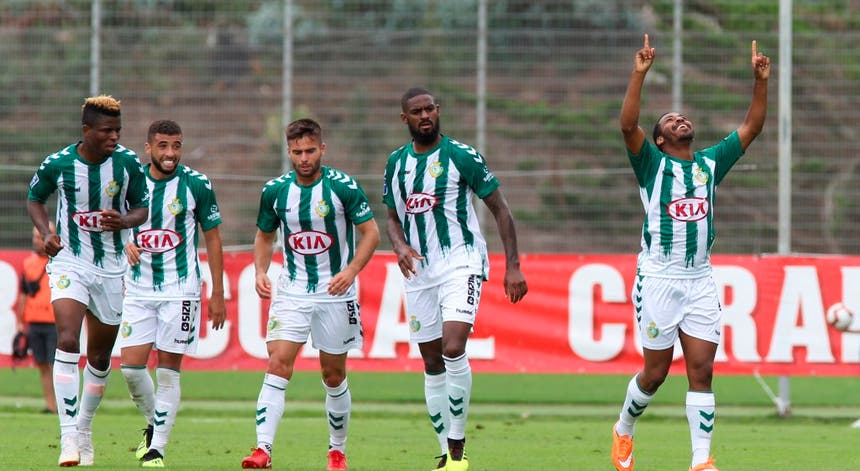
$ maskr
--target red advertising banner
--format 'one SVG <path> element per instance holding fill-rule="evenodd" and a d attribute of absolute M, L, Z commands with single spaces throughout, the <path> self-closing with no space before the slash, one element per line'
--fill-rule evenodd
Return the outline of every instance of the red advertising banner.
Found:
<path fill-rule="evenodd" d="M 641 367 L 640 341 L 634 323 L 630 296 L 636 261 L 635 255 L 585 255 L 531 254 L 522 257 L 522 267 L 531 289 L 523 302 L 512 306 L 505 298 L 502 283 L 505 262 L 500 254 L 491 257 L 491 280 L 484 285 L 479 313 L 468 348 L 475 372 L 559 373 L 631 373 Z M 825 309 L 840 300 L 857 313 L 860 306 L 860 257 L 830 256 L 714 256 L 714 277 L 723 302 L 724 330 L 715 365 L 718 373 L 806 375 L 860 375 L 860 334 L 838 332 L 825 323 Z M 378 253 L 358 278 L 364 337 L 364 348 L 350 352 L 350 370 L 422 371 L 422 364 L 416 346 L 409 344 L 409 327 L 403 304 L 402 278 L 391 253 Z M 197 354 L 184 361 L 184 369 L 243 370 L 265 370 L 267 362 L 265 341 L 268 301 L 261 301 L 255 293 L 253 260 L 251 252 L 225 254 L 228 320 L 224 329 L 214 331 L 203 325 Z M 20 267 L 25 251 L 0 251 L 0 334 L 0 367 L 12 365 L 10 358 Z M 308 343 L 296 365 L 301 370 L 318 370 L 317 352 Z M 683 373 L 683 361 L 675 361 L 672 372 Z M 281 265 L 273 263 L 270 274 L 274 280 Z M 860 319 L 855 319 L 855 328 L 860 328 Z"/>

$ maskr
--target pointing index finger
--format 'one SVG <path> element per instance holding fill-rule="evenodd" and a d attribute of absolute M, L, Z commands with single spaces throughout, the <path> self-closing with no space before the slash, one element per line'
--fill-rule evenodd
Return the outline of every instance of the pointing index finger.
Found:
<path fill-rule="evenodd" d="M 644 45 L 643 47 L 647 49 L 649 48 L 649 37 L 647 33 L 644 36 Z"/>
<path fill-rule="evenodd" d="M 756 40 L 752 40 L 751 49 L 752 54 L 752 58 L 754 61 L 757 57 L 757 45 Z"/>

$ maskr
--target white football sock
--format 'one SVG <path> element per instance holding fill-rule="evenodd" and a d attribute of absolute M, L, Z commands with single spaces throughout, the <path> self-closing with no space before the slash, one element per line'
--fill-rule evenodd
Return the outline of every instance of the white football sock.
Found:
<path fill-rule="evenodd" d="M 638 374 L 632 378 L 628 384 L 625 398 L 616 428 L 616 432 L 620 435 L 628 435 L 633 436 L 636 422 L 653 398 L 653 394 L 648 394 L 639 387 L 637 381 Z"/>
<path fill-rule="evenodd" d="M 425 400 L 431 424 L 437 435 L 442 455 L 446 454 L 448 449 L 447 444 L 447 440 L 448 430 L 450 425 L 449 418 L 447 396 L 447 379 L 445 371 L 435 374 L 424 373 L 424 382 Z"/>
<path fill-rule="evenodd" d="M 131 398 L 145 418 L 148 424 L 152 424 L 152 420 L 155 401 L 155 389 L 153 380 L 146 366 L 131 366 L 121 365 L 121 371 L 126 381 Z"/>
<path fill-rule="evenodd" d="M 466 353 L 456 358 L 443 357 L 446 367 L 446 373 L 448 404 L 450 427 L 447 438 L 458 440 L 464 439 L 472 386 L 472 374 L 470 364 Z"/>
<path fill-rule="evenodd" d="M 285 390 L 290 380 L 271 374 L 266 374 L 258 398 L 256 412 L 256 429 L 258 448 L 262 448 L 271 454 L 272 446 L 277 428 L 283 414 L 285 401 Z"/>
<path fill-rule="evenodd" d="M 707 461 L 710 455 L 710 449 L 715 419 L 715 398 L 713 392 L 709 391 L 688 391 L 686 395 L 686 413 L 690 430 L 692 450 L 692 460 L 691 467 Z"/>
<path fill-rule="evenodd" d="M 155 403 L 153 415 L 153 435 L 150 449 L 155 449 L 164 457 L 168 439 L 175 421 L 181 398 L 180 371 L 160 367 L 156 368 L 157 388 L 155 395 Z"/>
<path fill-rule="evenodd" d="M 329 387 L 323 383 L 326 393 L 326 410 L 329 427 L 330 437 L 329 449 L 337 450 L 344 452 L 351 412 L 351 396 L 346 377 L 341 384 L 335 387 Z"/>
<path fill-rule="evenodd" d="M 110 366 L 106 371 L 101 371 L 93 367 L 90 363 L 86 363 L 83 374 L 83 386 L 81 404 L 77 425 L 79 430 L 83 430 L 90 431 L 92 426 L 92 420 L 102 400 L 110 372 Z"/>
<path fill-rule="evenodd" d="M 56 349 L 53 370 L 53 382 L 60 425 L 61 435 L 77 433 L 77 418 L 80 404 L 79 397 L 80 386 L 79 353 L 70 353 Z"/>

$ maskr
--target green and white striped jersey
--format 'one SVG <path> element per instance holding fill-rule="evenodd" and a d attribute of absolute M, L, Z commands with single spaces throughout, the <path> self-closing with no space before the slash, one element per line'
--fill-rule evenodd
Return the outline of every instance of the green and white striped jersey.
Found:
<path fill-rule="evenodd" d="M 207 176 L 183 165 L 178 165 L 175 173 L 166 180 L 155 180 L 149 173 L 150 165 L 145 165 L 144 171 L 151 198 L 149 216 L 146 222 L 133 230 L 134 241 L 141 250 L 140 262 L 130 267 L 126 275 L 126 296 L 130 298 L 147 299 L 201 299 L 201 281 L 197 249 L 199 238 L 198 223 L 203 232 L 219 226 L 222 221 L 213 186 Z"/>
<path fill-rule="evenodd" d="M 711 147 L 695 152 L 691 161 L 678 159 L 662 152 L 646 139 L 638 154 L 628 153 L 640 190 L 640 196 L 645 212 L 640 251 L 638 258 L 638 272 L 643 275 L 679 278 L 697 278 L 711 274 L 710 253 L 715 236 L 713 216 L 715 189 L 730 169 L 744 153 L 737 132 L 733 132 L 719 143 Z"/>
<path fill-rule="evenodd" d="M 44 204 L 54 192 L 58 192 L 56 219 L 57 231 L 65 247 L 52 259 L 52 263 L 72 264 L 105 276 L 118 277 L 124 275 L 127 265 L 124 249 L 130 230 L 103 232 L 100 227 L 101 211 L 105 209 L 114 209 L 125 215 L 128 208 L 146 207 L 149 202 L 149 195 L 139 159 L 133 151 L 119 145 L 111 155 L 98 164 L 89 163 L 77 153 L 77 144 L 73 144 L 46 157 L 31 180 L 28 200 Z"/>
<path fill-rule="evenodd" d="M 487 279 L 489 268 L 486 243 L 480 229 L 473 202 L 473 193 L 483 199 L 499 187 L 499 181 L 489 169 L 483 156 L 471 147 L 443 135 L 440 144 L 424 154 L 416 154 L 411 142 L 390 153 L 386 167 L 383 185 L 383 203 L 396 211 L 407 243 L 425 258 L 419 265 L 417 275 L 406 281 L 408 291 L 436 285 L 444 281 L 443 277 L 454 270 L 469 269 Z"/>
<path fill-rule="evenodd" d="M 344 269 L 352 260 L 355 254 L 355 226 L 374 218 L 366 195 L 356 180 L 342 171 L 324 166 L 321 169 L 322 177 L 310 186 L 301 185 L 296 180 L 295 171 L 269 181 L 263 187 L 256 227 L 268 234 L 280 228 L 283 238 L 284 266 L 278 282 L 277 295 L 325 301 L 341 301 L 357 298 L 355 284 L 342 296 L 332 297 L 327 291 L 331 278 Z"/>

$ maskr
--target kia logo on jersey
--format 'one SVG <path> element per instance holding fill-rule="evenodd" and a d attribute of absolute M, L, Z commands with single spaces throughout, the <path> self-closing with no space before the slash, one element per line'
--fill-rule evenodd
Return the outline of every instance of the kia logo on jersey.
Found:
<path fill-rule="evenodd" d="M 708 215 L 710 208 L 710 202 L 705 198 L 690 197 L 674 200 L 667 205 L 667 211 L 670 217 L 678 221 L 685 222 L 692 222 L 700 220 L 704 218 Z"/>
<path fill-rule="evenodd" d="M 177 232 L 167 229 L 148 229 L 138 233 L 136 237 L 136 245 L 146 252 L 153 253 L 163 253 L 174 249 L 182 243 L 182 238 Z"/>
<path fill-rule="evenodd" d="M 421 214 L 432 210 L 437 205 L 437 199 L 435 195 L 420 192 L 410 194 L 406 200 L 406 206 L 405 204 L 406 213 L 411 214 Z"/>
<path fill-rule="evenodd" d="M 101 210 L 94 210 L 96 211 L 75 212 L 73 215 L 73 219 L 80 229 L 89 232 L 104 232 L 100 225 L 101 217 Z"/>
<path fill-rule="evenodd" d="M 287 239 L 287 244 L 292 251 L 302 255 L 316 255 L 327 251 L 332 245 L 334 240 L 332 236 L 326 233 L 317 231 L 310 230 L 308 231 L 303 231 L 290 234 Z"/>

